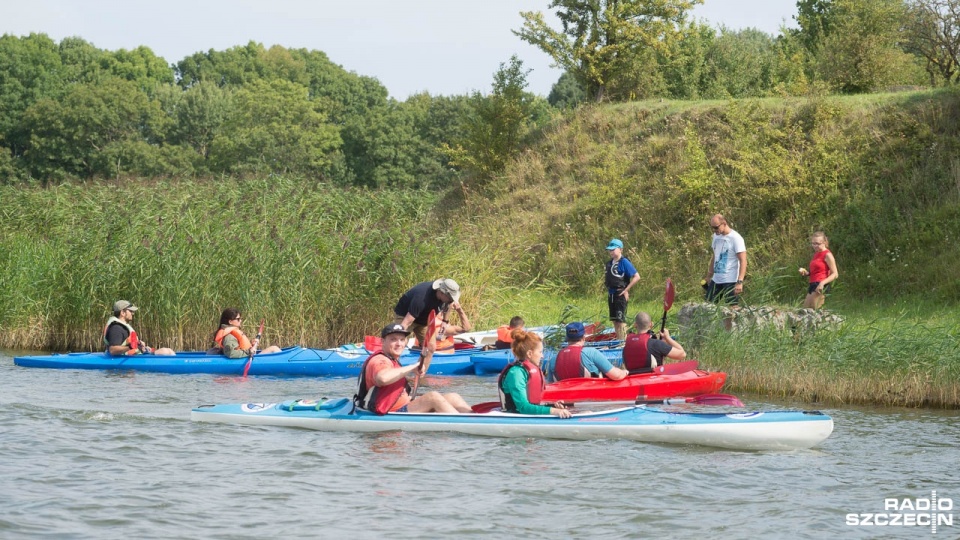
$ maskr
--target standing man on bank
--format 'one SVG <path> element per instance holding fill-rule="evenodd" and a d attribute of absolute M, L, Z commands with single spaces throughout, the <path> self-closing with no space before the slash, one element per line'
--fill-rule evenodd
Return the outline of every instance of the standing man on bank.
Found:
<path fill-rule="evenodd" d="M 712 250 L 710 262 L 706 276 L 707 283 L 706 298 L 709 302 L 718 303 L 725 303 L 735 306 L 739 305 L 745 276 L 747 269 L 747 257 L 745 243 L 743 237 L 730 227 L 723 215 L 717 214 L 710 219 L 710 226 L 713 232 L 711 240 Z"/>
<path fill-rule="evenodd" d="M 394 308 L 394 322 L 402 326 L 415 335 L 419 343 L 423 346 L 426 325 L 431 311 L 439 311 L 444 314 L 451 307 L 460 315 L 462 326 L 468 329 L 470 325 L 458 301 L 460 296 L 460 288 L 455 280 L 447 278 L 443 278 L 433 281 L 422 282 L 416 285 L 403 294 Z"/>
<path fill-rule="evenodd" d="M 608 300 L 609 318 L 613 323 L 616 334 L 618 340 L 624 340 L 626 336 L 627 323 L 626 314 L 629 297 L 629 289 L 639 280 L 639 276 L 633 264 L 622 255 L 623 243 L 620 239 L 615 238 L 610 241 L 606 248 L 610 259 L 605 266 L 605 284 L 608 290 Z"/>

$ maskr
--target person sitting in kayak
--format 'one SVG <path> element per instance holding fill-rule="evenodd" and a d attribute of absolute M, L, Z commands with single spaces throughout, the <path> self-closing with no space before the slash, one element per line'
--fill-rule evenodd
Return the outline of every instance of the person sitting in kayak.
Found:
<path fill-rule="evenodd" d="M 355 399 L 357 406 L 381 415 L 390 412 L 404 412 L 419 413 L 434 412 L 447 413 L 472 412 L 471 408 L 458 393 L 443 394 L 433 390 L 411 399 L 407 377 L 416 373 L 422 364 L 420 375 L 426 373 L 436 345 L 435 341 L 424 348 L 421 354 L 421 361 L 403 367 L 398 360 L 403 353 L 409 333 L 403 326 L 395 323 L 386 326 L 381 333 L 383 350 L 372 353 L 365 361 L 358 379 L 358 389 Z"/>
<path fill-rule="evenodd" d="M 621 380 L 628 375 L 627 371 L 614 366 L 603 353 L 593 347 L 585 347 L 585 326 L 580 322 L 571 322 L 566 327 L 566 337 L 568 344 L 558 354 L 555 362 L 554 375 L 557 381 L 571 378 L 592 377 L 597 378 L 604 377 L 613 380 Z"/>
<path fill-rule="evenodd" d="M 638 333 L 628 335 L 623 352 L 623 365 L 630 374 L 643 373 L 648 373 L 658 366 L 662 366 L 666 358 L 680 361 L 686 359 L 686 353 L 682 346 L 671 337 L 666 327 L 659 337 L 652 331 L 652 318 L 647 312 L 639 312 L 635 318 L 635 326 Z"/>
<path fill-rule="evenodd" d="M 214 335 L 215 348 L 224 356 L 231 359 L 248 358 L 251 354 L 251 350 L 258 354 L 276 353 L 281 351 L 280 347 L 273 345 L 262 350 L 257 350 L 259 343 L 257 338 L 251 341 L 240 328 L 242 324 L 242 316 L 240 310 L 233 308 L 226 308 L 221 314 L 219 326 Z"/>
<path fill-rule="evenodd" d="M 171 348 L 161 348 L 155 349 L 147 346 L 144 342 L 140 341 L 136 332 L 130 324 L 138 307 L 125 300 L 119 300 L 113 304 L 113 316 L 109 318 L 103 330 L 103 340 L 106 346 L 106 353 L 115 356 L 145 354 L 168 355 L 176 355 Z"/>
<path fill-rule="evenodd" d="M 510 321 L 508 325 L 503 325 L 497 328 L 497 339 L 492 348 L 499 350 L 511 348 L 512 340 L 511 333 L 517 329 L 524 329 L 525 325 L 525 321 L 519 316 L 514 316 Z"/>
<path fill-rule="evenodd" d="M 553 415 L 563 418 L 570 418 L 571 412 L 558 402 L 553 407 L 540 404 L 544 386 L 543 376 L 540 366 L 543 356 L 543 342 L 537 334 L 517 329 L 511 333 L 512 343 L 511 349 L 516 359 L 501 372 L 498 382 L 498 390 L 500 398 L 501 408 L 505 412 L 540 415 Z"/>

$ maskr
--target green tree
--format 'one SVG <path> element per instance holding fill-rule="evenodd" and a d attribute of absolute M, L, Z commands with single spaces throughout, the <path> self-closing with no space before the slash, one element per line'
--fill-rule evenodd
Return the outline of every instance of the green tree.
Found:
<path fill-rule="evenodd" d="M 21 129 L 28 134 L 29 143 L 23 154 L 24 163 L 32 176 L 46 182 L 67 176 L 74 176 L 83 178 L 110 177 L 130 170 L 121 149 L 135 143 L 155 143 L 162 138 L 167 122 L 158 102 L 152 101 L 132 82 L 115 78 L 106 78 L 96 83 L 82 83 L 71 85 L 61 100 L 43 98 L 31 105 L 25 112 L 21 120 Z M 109 164 L 98 155 L 112 147 L 112 157 Z"/>
<path fill-rule="evenodd" d="M 710 44 L 706 56 L 704 97 L 713 98 L 723 98 L 730 97 L 739 98 L 764 96 L 771 91 L 774 85 L 775 37 L 756 29 L 730 30 L 722 27 L 720 33 Z"/>
<path fill-rule="evenodd" d="M 551 105 L 559 109 L 569 109 L 574 107 L 586 100 L 587 96 L 583 86 L 578 83 L 575 77 L 568 72 L 563 72 L 556 83 L 552 86 L 549 94 L 547 100 Z"/>
<path fill-rule="evenodd" d="M 32 34 L 22 38 L 10 35 L 0 36 L 0 144 L 9 148 L 13 156 L 18 156 L 23 152 L 28 141 L 24 133 L 16 131 L 22 116 L 29 106 L 44 97 L 54 97 L 62 93 L 63 89 L 61 57 L 56 43 L 44 34 Z"/>
<path fill-rule="evenodd" d="M 481 180 L 489 180 L 504 170 L 506 162 L 519 151 L 522 139 L 529 129 L 538 122 L 538 117 L 543 114 L 535 95 L 525 92 L 529 70 L 524 69 L 522 61 L 515 55 L 510 58 L 509 65 L 502 63 L 494 76 L 491 95 L 485 97 L 476 91 L 471 98 L 473 111 L 465 123 L 465 136 L 454 145 L 445 147 L 453 164 L 476 172 Z M 543 105 L 550 107 L 544 100 Z"/>
<path fill-rule="evenodd" d="M 328 172 L 342 143 L 338 128 L 327 121 L 327 116 L 318 103 L 309 99 L 307 87 L 282 80 L 255 80 L 236 91 L 233 107 L 220 134 L 211 143 L 210 158 L 217 170 L 225 172 L 246 172 L 250 171 L 305 174 L 321 176 Z"/>
<path fill-rule="evenodd" d="M 157 98 L 160 102 L 165 113 L 171 120 L 173 124 L 165 140 L 169 143 L 189 147 L 204 161 L 209 159 L 211 145 L 214 139 L 223 132 L 224 126 L 233 108 L 233 98 L 234 90 L 220 87 L 213 83 L 202 81 L 182 91 L 178 86 L 169 85 L 161 88 L 157 93 Z"/>
<path fill-rule="evenodd" d="M 572 75 L 585 89 L 590 98 L 597 101 L 645 97 L 658 88 L 657 80 L 651 83 L 651 78 L 658 74 L 655 53 L 669 51 L 673 43 L 680 35 L 680 28 L 689 10 L 703 0 L 552 0 L 549 8 L 556 8 L 563 29 L 559 31 L 548 26 L 541 12 L 521 12 L 524 22 L 521 31 L 514 31 L 520 38 L 538 47 L 552 57 L 556 64 Z"/>
<path fill-rule="evenodd" d="M 908 12 L 905 25 L 906 38 L 905 49 L 923 59 L 932 86 L 955 84 L 960 78 L 960 0 L 907 0 Z"/>
<path fill-rule="evenodd" d="M 900 44 L 905 36 L 901 32 L 901 25 L 905 17 L 905 7 L 902 0 L 834 0 L 830 5 L 826 27 L 816 52 L 816 72 L 819 77 L 841 92 L 848 93 L 866 92 L 894 84 L 910 84 L 916 82 L 916 65 L 913 58 L 901 49 Z"/>
<path fill-rule="evenodd" d="M 174 72 L 164 59 L 155 55 L 148 47 L 141 46 L 129 51 L 123 49 L 113 52 L 106 52 L 100 57 L 99 62 L 100 69 L 106 74 L 137 83 L 141 90 L 150 93 L 160 85 L 174 83 Z"/>

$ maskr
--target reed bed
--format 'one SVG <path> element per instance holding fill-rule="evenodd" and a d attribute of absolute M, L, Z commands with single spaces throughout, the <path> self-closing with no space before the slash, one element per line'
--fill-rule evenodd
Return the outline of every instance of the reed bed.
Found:
<path fill-rule="evenodd" d="M 154 183 L 130 182 L 90 185 L 64 185 L 48 189 L 0 188 L 0 346 L 14 349 L 100 350 L 100 332 L 115 299 L 128 299 L 140 307 L 134 325 L 149 344 L 182 350 L 207 348 L 222 308 L 239 307 L 250 325 L 265 318 L 267 344 L 325 346 L 359 340 L 383 326 L 400 294 L 414 283 L 447 275 L 462 282 L 496 285 L 496 277 L 486 264 L 459 265 L 463 251 L 430 212 L 438 198 L 431 192 L 349 190 L 293 179 L 272 176 L 264 179 L 207 181 L 173 180 Z M 469 305 L 477 297 L 478 291 L 465 285 L 463 302 Z"/>
<path fill-rule="evenodd" d="M 864 320 L 850 319 L 837 329 L 822 329 L 814 332 L 794 333 L 789 330 L 763 329 L 729 333 L 719 329 L 699 339 L 693 351 L 704 367 L 728 372 L 727 390 L 830 404 L 874 404 L 917 407 L 960 408 L 960 326 L 955 322 L 920 322 L 905 316 L 894 316 L 888 319 Z"/>

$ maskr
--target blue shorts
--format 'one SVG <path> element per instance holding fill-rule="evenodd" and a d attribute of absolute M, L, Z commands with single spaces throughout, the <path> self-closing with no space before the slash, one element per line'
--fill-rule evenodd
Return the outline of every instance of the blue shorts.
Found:
<path fill-rule="evenodd" d="M 408 412 L 408 406 L 410 404 L 405 405 L 396 411 L 391 411 L 394 412 Z"/>

